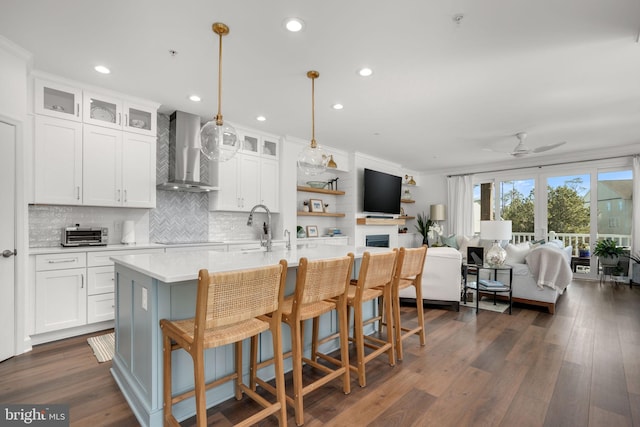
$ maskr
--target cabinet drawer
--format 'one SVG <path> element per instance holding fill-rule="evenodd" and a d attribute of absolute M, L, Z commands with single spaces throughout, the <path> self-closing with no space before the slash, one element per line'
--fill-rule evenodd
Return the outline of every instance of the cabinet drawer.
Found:
<path fill-rule="evenodd" d="M 142 254 L 161 253 L 165 250 L 161 249 L 157 249 L 145 250 L 142 249 L 138 250 L 129 250 L 111 251 L 107 251 L 89 252 L 87 255 L 87 267 L 108 266 L 112 266 L 115 264 L 109 258 L 113 256 L 128 255 Z"/>
<path fill-rule="evenodd" d="M 109 294 L 95 295 L 91 295 L 87 297 L 87 324 L 110 320 L 114 320 L 114 311 L 115 307 L 114 298 L 114 293 Z"/>
<path fill-rule="evenodd" d="M 73 268 L 86 267 L 86 255 L 85 251 L 80 253 L 56 254 L 36 255 L 36 271 L 43 271 L 67 269 Z"/>
<path fill-rule="evenodd" d="M 101 267 L 92 267 L 88 268 L 87 279 L 88 285 L 87 289 L 88 295 L 93 295 L 109 293 L 114 293 L 114 266 L 103 266 Z"/>

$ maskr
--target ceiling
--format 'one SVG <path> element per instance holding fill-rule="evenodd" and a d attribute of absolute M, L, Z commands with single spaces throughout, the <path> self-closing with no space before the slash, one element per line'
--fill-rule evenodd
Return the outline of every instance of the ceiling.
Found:
<path fill-rule="evenodd" d="M 315 84 L 317 143 L 387 159 L 417 172 L 480 170 L 499 163 L 514 167 L 558 159 L 605 156 L 609 153 L 640 153 L 640 1 L 636 0 L 483 0 L 404 0 L 400 2 L 379 1 L 231 0 L 113 0 L 101 2 L 77 0 L 2 0 L 0 34 L 32 53 L 34 69 L 162 103 L 161 111 L 184 110 L 210 119 L 217 111 L 218 38 L 211 30 L 212 22 L 225 22 L 231 31 L 223 40 L 223 76 L 222 113 L 227 121 L 278 134 L 311 139 L 311 83 L 305 72 L 314 69 L 321 73 Z M 517 145 L 516 132 L 528 132 L 526 142 L 531 148 L 563 141 L 567 144 L 547 152 L 516 159 L 507 154 Z M 286 17 L 300 17 L 306 24 L 300 33 L 288 33 L 282 25 Z M 372 68 L 375 74 L 364 79 L 355 72 L 364 65 Z M 108 66 L 113 73 L 103 76 L 92 70 L 97 63 Z M 199 104 L 187 99 L 192 93 L 202 96 Z M 330 107 L 339 101 L 345 108 L 337 112 Z M 266 122 L 255 121 L 258 115 L 266 115 Z"/>

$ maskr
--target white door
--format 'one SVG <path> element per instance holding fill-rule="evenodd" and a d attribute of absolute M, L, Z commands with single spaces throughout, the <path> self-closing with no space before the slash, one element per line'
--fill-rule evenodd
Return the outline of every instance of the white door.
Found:
<path fill-rule="evenodd" d="M 15 239 L 15 127 L 0 121 L 0 181 L 2 185 L 0 189 L 0 233 L 0 251 L 3 255 L 0 259 L 0 326 L 0 361 L 4 360 L 15 355 L 15 319 L 14 314 L 15 258 L 13 252 L 16 244 Z"/>

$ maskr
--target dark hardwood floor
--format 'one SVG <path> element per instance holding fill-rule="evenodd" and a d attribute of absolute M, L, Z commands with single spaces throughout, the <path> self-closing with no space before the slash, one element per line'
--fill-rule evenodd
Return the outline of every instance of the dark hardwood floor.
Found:
<path fill-rule="evenodd" d="M 333 382 L 305 398 L 305 426 L 580 426 L 640 426 L 640 288 L 575 281 L 560 299 L 554 317 L 536 308 L 515 305 L 512 315 L 481 311 L 477 316 L 470 307 L 456 311 L 426 307 L 427 347 L 419 347 L 417 338 L 406 341 L 405 360 L 390 368 L 381 357 L 367 365 L 367 388 L 358 387 L 356 378 L 352 375 L 352 392 L 345 397 L 338 382 Z M 110 362 L 98 364 L 83 336 L 35 347 L 31 352 L 0 363 L 0 403 L 65 403 L 70 405 L 71 426 L 134 426 L 138 424 L 109 372 Z M 228 401 L 209 411 L 209 422 L 224 427 L 256 407 L 246 398 L 240 402 Z M 264 421 L 261 425 L 277 425 L 275 418 Z M 289 410 L 289 425 L 294 426 L 293 411 Z M 404 308 L 408 321 L 413 317 L 410 309 Z M 184 421 L 183 426 L 195 425 L 192 419 Z"/>

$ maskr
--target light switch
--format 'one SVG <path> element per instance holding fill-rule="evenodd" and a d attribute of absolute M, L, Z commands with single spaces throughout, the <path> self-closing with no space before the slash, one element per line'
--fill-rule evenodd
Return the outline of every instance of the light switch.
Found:
<path fill-rule="evenodd" d="M 147 300 L 148 296 L 147 289 L 148 288 L 142 287 L 141 303 L 142 309 L 146 311 L 148 310 L 148 305 Z"/>

